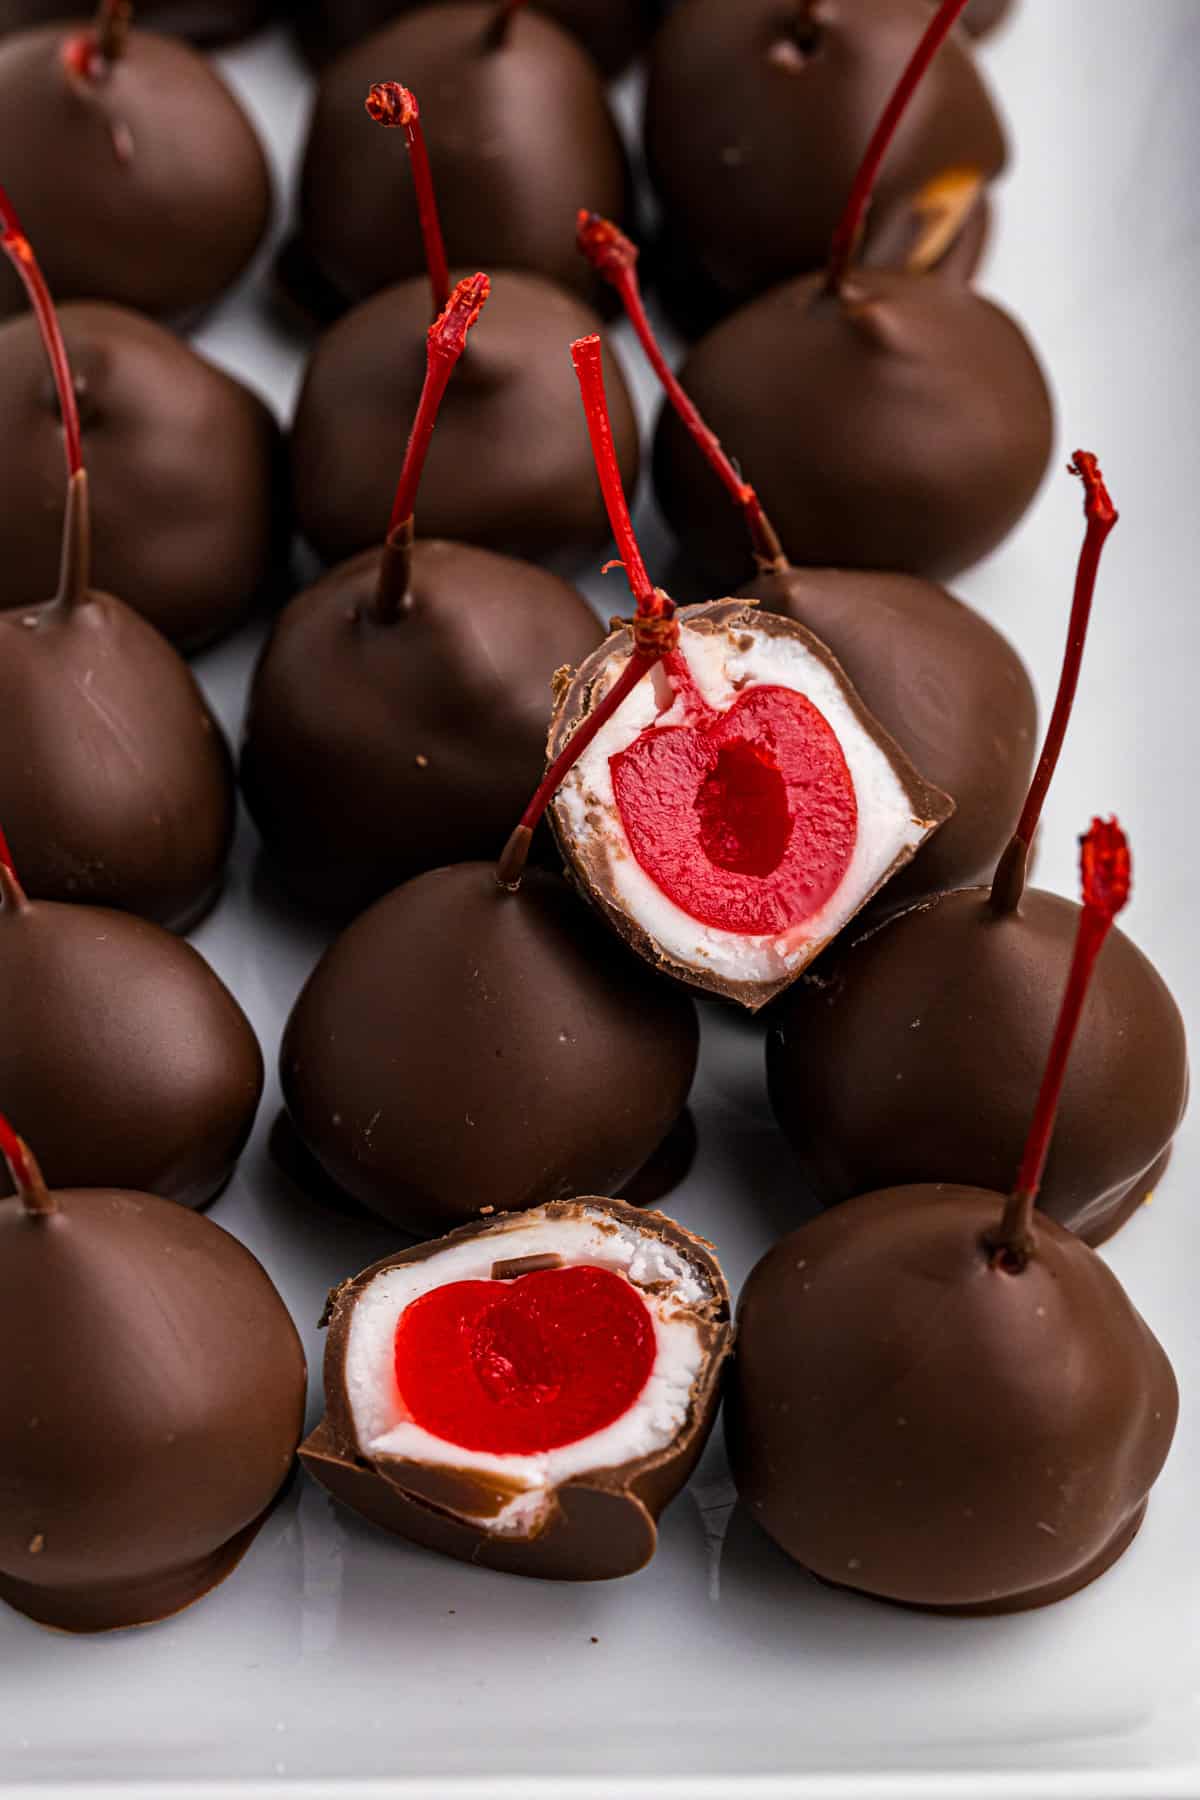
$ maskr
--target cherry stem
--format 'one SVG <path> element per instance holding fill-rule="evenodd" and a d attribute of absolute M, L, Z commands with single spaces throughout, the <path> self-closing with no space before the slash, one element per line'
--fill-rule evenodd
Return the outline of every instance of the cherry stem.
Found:
<path fill-rule="evenodd" d="M 365 102 L 367 112 L 375 122 L 389 129 L 403 129 L 411 164 L 424 249 L 431 289 L 433 314 L 435 318 L 444 310 L 451 296 L 447 258 L 434 185 L 417 99 L 411 91 L 398 83 L 389 81 L 373 84 Z"/>
<path fill-rule="evenodd" d="M 375 604 L 375 617 L 382 622 L 390 622 L 409 607 L 415 502 L 442 400 L 452 375 L 466 347 L 467 338 L 490 294 L 490 279 L 483 273 L 461 280 L 427 334 L 427 371 L 396 492 L 384 550 Z"/>
<path fill-rule="evenodd" d="M 632 624 L 633 652 L 620 676 L 603 700 L 591 711 L 550 766 L 501 855 L 496 870 L 498 884 L 513 891 L 519 887 L 534 832 L 565 776 L 644 676 L 678 647 L 679 629 L 673 600 L 651 584 L 634 532 L 618 464 L 605 392 L 600 337 L 595 334 L 572 343 L 571 354 L 582 395 L 593 455 L 613 534 L 621 551 L 621 559 L 637 608 Z"/>
<path fill-rule="evenodd" d="M 744 480 L 669 365 L 646 313 L 637 272 L 638 248 L 615 224 L 595 213 L 581 210 L 577 217 L 577 246 L 594 270 L 614 288 L 665 393 L 700 452 L 743 513 L 755 555 L 763 565 L 780 571 L 788 566 L 780 541 L 765 513 L 755 489 Z"/>
<path fill-rule="evenodd" d="M 1111 500 L 1095 455 L 1081 450 L 1075 452 L 1068 468 L 1084 482 L 1086 534 L 1079 558 L 1066 647 L 1058 689 L 1042 752 L 1014 835 L 998 865 L 990 894 L 993 910 L 1006 914 L 1016 909 L 1023 894 L 1030 850 L 1043 810 L 1045 799 L 1060 757 L 1077 690 L 1099 568 L 1104 546 L 1119 517 Z"/>
<path fill-rule="evenodd" d="M 0 1113 L 0 1153 L 7 1164 L 12 1182 L 27 1214 L 36 1217 L 45 1217 L 55 1213 L 57 1208 L 31 1151 L 4 1116 Z"/>
<path fill-rule="evenodd" d="M 100 0 L 93 27 L 97 53 L 105 65 L 110 65 L 119 60 L 125 51 L 131 27 L 133 10 L 132 0 Z"/>
<path fill-rule="evenodd" d="M 75 76 L 84 81 L 101 81 L 125 53 L 132 21 L 132 0 L 101 0 L 90 28 L 69 38 L 63 45 L 62 56 L 65 63 Z"/>
<path fill-rule="evenodd" d="M 518 13 L 523 10 L 527 0 L 498 0 L 495 11 L 488 24 L 485 39 L 485 48 L 490 50 L 501 48 L 506 43 L 512 22 Z"/>
<path fill-rule="evenodd" d="M 987 1240 L 990 1248 L 1001 1253 L 1009 1267 L 1021 1267 L 1034 1250 L 1033 1213 L 1044 1174 L 1067 1066 L 1097 959 L 1115 919 L 1127 903 L 1131 886 L 1131 861 L 1127 841 L 1115 817 L 1106 821 L 1097 818 L 1081 842 L 1082 905 L 1072 963 L 1015 1188 L 1007 1203 L 997 1232 Z"/>
<path fill-rule="evenodd" d="M 881 116 L 855 178 L 846 207 L 832 237 L 824 290 L 831 295 L 839 294 L 862 235 L 881 167 L 903 116 L 933 60 L 965 8 L 969 0 L 942 0 Z"/>
<path fill-rule="evenodd" d="M 54 305 L 39 266 L 6 190 L 0 185 L 0 245 L 24 285 L 37 320 L 45 351 L 52 368 L 62 420 L 68 479 L 83 472 L 81 432 L 75 392 L 69 361 Z"/>

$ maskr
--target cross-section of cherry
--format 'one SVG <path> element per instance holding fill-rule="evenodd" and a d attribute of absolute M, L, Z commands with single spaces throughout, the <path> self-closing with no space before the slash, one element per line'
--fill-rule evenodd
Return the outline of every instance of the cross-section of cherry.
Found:
<path fill-rule="evenodd" d="M 661 1215 L 640 1213 L 620 1202 L 584 1197 L 463 1229 L 378 1263 L 331 1294 L 325 1371 L 326 1417 L 300 1450 L 309 1471 L 337 1498 L 375 1523 L 428 1548 L 504 1571 L 563 1580 L 608 1579 L 637 1571 L 654 1555 L 658 1514 L 687 1481 L 710 1433 L 718 1404 L 720 1375 L 731 1346 L 728 1287 L 709 1245 Z"/>
<path fill-rule="evenodd" d="M 762 612 L 753 600 L 724 600 L 680 611 L 650 580 L 634 539 L 606 428 L 598 342 L 587 338 L 573 347 L 601 482 L 638 612 L 561 684 L 550 733 L 552 823 L 572 873 L 622 936 L 652 962 L 696 987 L 717 992 L 756 1010 L 789 984 L 954 810 L 951 799 L 925 781 L 864 705 L 840 666 L 818 639 L 793 620 Z M 536 801 L 524 823 L 536 822 Z"/>

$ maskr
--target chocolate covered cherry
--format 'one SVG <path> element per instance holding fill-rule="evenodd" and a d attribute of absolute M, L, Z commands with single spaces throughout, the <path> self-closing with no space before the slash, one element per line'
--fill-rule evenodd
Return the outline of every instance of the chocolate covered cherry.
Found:
<path fill-rule="evenodd" d="M 719 1400 L 719 1378 L 730 1344 L 728 1288 L 709 1246 L 671 1222 L 601 1198 L 562 1201 L 483 1227 L 477 1224 L 374 1265 L 329 1296 L 325 1419 L 301 1449 L 306 1468 L 336 1497 L 380 1526 L 428 1548 L 491 1568 L 550 1579 L 595 1580 L 633 1573 L 654 1555 L 657 1515 L 686 1481 L 704 1446 Z"/>
<path fill-rule="evenodd" d="M 232 994 L 193 947 L 148 921 L 89 906 L 29 900 L 23 892 L 0 831 L 0 1095 L 45 1147 L 43 1166 L 52 1187 L 98 1186 L 157 1194 L 190 1207 L 203 1207 L 223 1189 L 251 1132 L 263 1084 L 263 1060 L 253 1029 Z"/>
<path fill-rule="evenodd" d="M 1063 1074 L 1094 959 L 1128 891 L 1128 856 L 1120 830 L 1096 820 L 1084 846 L 1084 903 L 1043 1084 L 1012 1196 L 948 1180 L 865 1193 L 787 1237 L 764 1257 L 745 1284 L 738 1315 L 738 1354 L 726 1415 L 731 1467 L 749 1513 L 792 1558 L 827 1581 L 904 1604 L 979 1614 L 1047 1605 L 1103 1574 L 1132 1541 L 1171 1445 L 1179 1402 L 1175 1379 L 1164 1351 L 1102 1260 L 1063 1228 L 1034 1210 Z M 942 1095 L 951 1146 L 957 1141 L 954 1096 Z M 990 995 L 977 993 L 974 1001 L 987 1021 Z M 986 1084 L 973 1103 L 987 1109 Z"/>
<path fill-rule="evenodd" d="M 288 606 L 273 629 L 255 674 L 241 759 L 242 786 L 272 861 L 288 887 L 313 902 L 340 910 L 358 910 L 412 875 L 444 863 L 497 854 L 543 763 L 545 723 L 555 671 L 587 654 L 600 639 L 600 627 L 580 594 L 555 575 L 514 559 L 449 541 L 412 541 L 417 493 L 441 398 L 489 294 L 488 279 L 481 275 L 461 282 L 427 339 L 427 373 L 384 545 L 336 569 Z"/>
<path fill-rule="evenodd" d="M 362 124 L 362 96 L 374 82 L 394 73 L 429 104 L 429 150 L 451 264 L 527 270 L 585 292 L 588 277 L 574 256 L 570 226 L 581 194 L 594 195 L 596 204 L 619 218 L 625 209 L 627 174 L 621 143 L 598 72 L 575 40 L 546 17 L 511 0 L 464 0 L 405 13 L 341 56 L 322 76 L 304 158 L 299 200 L 302 247 L 333 295 L 344 306 L 423 271 L 424 257 L 416 196 L 389 143 Z M 435 117 L 431 96 L 443 96 Z"/>
<path fill-rule="evenodd" d="M 235 628 L 259 596 L 277 584 L 285 558 L 287 533 L 280 434 L 270 411 L 256 394 L 147 317 L 103 303 L 73 302 L 58 310 L 74 380 L 93 499 L 92 569 L 98 587 L 121 598 L 183 651 L 192 651 Z M 36 352 L 36 321 L 22 317 L 0 327 L 0 413 L 12 427 L 0 456 L 0 482 L 7 500 L 0 518 L 0 558 L 6 576 L 0 604 L 9 609 L 35 605 L 54 589 L 63 531 L 62 429 L 56 393 Z"/>
<path fill-rule="evenodd" d="M 0 1354 L 7 1372 L 0 1393 L 0 1599 L 42 1625 L 79 1634 L 152 1623 L 182 1610 L 228 1577 L 251 1545 L 288 1475 L 303 1425 L 306 1373 L 301 1342 L 279 1295 L 252 1254 L 213 1222 L 152 1195 L 90 1187 L 49 1191 L 27 1147 L 0 1118 L 0 1143 L 17 1195 L 0 1201 Z"/>
<path fill-rule="evenodd" d="M 64 428 L 68 489 L 59 590 L 51 600 L 0 615 L 0 708 L 6 753 L 0 765 L 0 812 L 28 893 L 35 898 L 84 901 L 134 912 L 177 930 L 187 930 L 211 907 L 219 891 L 234 824 L 234 794 L 229 754 L 219 727 L 190 671 L 161 635 L 121 601 L 90 589 L 89 493 L 71 373 L 47 289 L 6 194 L 0 189 L 0 247 L 26 283 L 55 377 Z"/>
<path fill-rule="evenodd" d="M 356 920 L 323 957 L 297 1001 L 284 1034 L 279 1066 L 286 1104 L 302 1141 L 336 1184 L 381 1216 L 411 1231 L 433 1232 L 488 1212 L 526 1211 L 581 1190 L 617 1194 L 663 1140 L 685 1105 L 696 1067 L 699 1028 L 690 999 L 652 977 L 590 918 L 564 880 L 540 870 L 530 870 L 516 892 L 500 885 L 491 864 L 467 863 L 433 871 L 396 890 Z"/>
<path fill-rule="evenodd" d="M 229 88 L 205 59 L 179 41 L 130 28 L 130 7 L 121 0 L 101 0 L 94 24 L 51 25 L 0 40 L 0 166 L 39 250 L 50 286 L 58 299 L 104 299 L 158 316 L 176 318 L 209 306 L 242 274 L 267 229 L 272 191 L 265 156 L 250 121 Z M 20 287 L 0 270 L 0 317 L 21 309 Z"/>
<path fill-rule="evenodd" d="M 580 886 L 613 925 L 648 961 L 688 983 L 757 1009 L 782 990 L 954 810 L 951 800 L 925 783 L 863 705 L 824 646 L 798 625 L 731 600 L 676 613 L 673 602 L 650 582 L 634 536 L 607 430 L 598 339 L 573 345 L 599 476 L 638 612 L 558 687 L 550 740 L 551 765 L 501 860 L 505 879 L 516 878 L 533 829 L 547 806 L 565 859 Z"/>
<path fill-rule="evenodd" d="M 649 170 L 661 200 L 670 280 L 691 285 L 690 305 L 718 315 L 783 280 L 819 269 L 867 139 L 906 59 L 928 23 L 928 0 L 839 0 L 835 7 L 816 0 L 737 0 L 682 0 L 662 28 L 651 52 L 645 133 Z M 868 264 L 934 266 L 947 257 L 969 276 L 986 235 L 987 186 L 1007 160 L 1003 128 L 966 43 L 955 36 L 942 45 L 881 171 L 863 255 Z M 967 251 L 962 268 L 955 247 Z"/>
<path fill-rule="evenodd" d="M 607 529 L 564 347 L 597 327 L 596 315 L 574 294 L 530 271 L 503 270 L 493 278 L 489 303 L 445 403 L 422 488 L 422 526 L 427 537 L 444 537 L 525 558 L 572 558 L 604 545 Z M 299 530 L 326 561 L 344 559 L 375 543 L 425 376 L 427 326 L 447 305 L 451 283 L 417 98 L 397 83 L 383 82 L 371 88 L 367 108 L 377 123 L 403 131 L 411 156 L 428 273 L 387 288 L 353 309 L 321 336 L 306 369 L 290 438 L 292 487 Z M 613 399 L 613 427 L 622 474 L 632 486 L 640 469 L 637 422 L 618 364 L 610 354 L 605 361 Z"/>
<path fill-rule="evenodd" d="M 1036 356 L 1014 319 L 961 284 L 936 279 L 922 268 L 852 266 L 889 143 L 962 0 L 944 0 L 880 120 L 832 238 L 826 272 L 777 285 L 716 327 L 692 350 L 679 375 L 682 385 L 718 437 L 736 446 L 742 467 L 796 565 L 875 569 L 947 580 L 993 550 L 1022 517 L 1038 489 L 1051 452 L 1053 405 Z M 720 481 L 671 409 L 659 420 L 653 472 L 660 505 L 686 552 L 711 584 L 738 586 L 753 570 L 737 521 L 721 503 Z"/>
<path fill-rule="evenodd" d="M 827 1205 L 871 1189 L 917 1182 L 960 1181 L 995 1190 L 1020 1155 L 1030 1068 L 1045 1051 L 1076 933 L 1079 908 L 1056 895 L 1025 887 L 1026 865 L 1075 694 L 1100 549 L 1117 518 L 1093 457 L 1078 452 L 1074 463 L 1087 488 L 1088 525 L 1056 707 L 1027 803 L 992 884 L 934 896 L 834 954 L 811 982 L 794 988 L 768 1039 L 767 1067 L 772 1106 L 815 1195 Z M 1189 1094 L 1186 1039 L 1178 1009 L 1160 974 L 1128 938 L 1114 930 L 1098 965 L 1063 1094 L 1057 1134 L 1040 1196 L 1045 1212 L 1095 1245 L 1109 1237 L 1150 1194 L 1164 1165 Z"/>

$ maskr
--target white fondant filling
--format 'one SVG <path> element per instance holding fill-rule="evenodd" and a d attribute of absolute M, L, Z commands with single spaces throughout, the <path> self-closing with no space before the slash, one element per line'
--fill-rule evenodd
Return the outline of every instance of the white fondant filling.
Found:
<path fill-rule="evenodd" d="M 775 981 L 803 967 L 859 908 L 900 856 L 919 848 L 932 823 L 913 816 L 910 798 L 885 754 L 858 720 L 835 676 L 800 640 L 756 630 L 753 621 L 714 631 L 691 630 L 685 620 L 679 646 L 704 700 L 721 712 L 756 685 L 778 685 L 802 694 L 820 711 L 837 736 L 851 776 L 858 806 L 858 833 L 852 857 L 839 886 L 819 910 L 782 935 L 748 936 L 706 925 L 677 906 L 642 868 L 632 851 L 614 795 L 609 759 L 632 744 L 645 730 L 686 723 L 686 707 L 680 700 L 660 715 L 654 679 L 644 679 L 601 730 L 566 777 L 555 802 L 560 819 L 586 859 L 602 858 L 617 904 L 640 925 L 660 950 L 682 966 L 708 966 L 725 981 L 755 983 Z M 624 659 L 615 657 L 596 691 L 597 703 L 623 670 Z M 749 634 L 752 646 L 743 650 L 738 643 Z"/>
<path fill-rule="evenodd" d="M 390 1456 L 427 1465 L 492 1473 L 523 1490 L 500 1513 L 476 1522 L 501 1535 L 529 1536 L 545 1517 L 554 1487 L 573 1475 L 622 1465 L 670 1445 L 687 1420 L 692 1389 L 704 1362 L 704 1351 L 691 1309 L 704 1306 L 713 1296 L 702 1269 L 661 1239 L 614 1221 L 609 1214 L 584 1208 L 578 1217 L 549 1220 L 541 1209 L 514 1218 L 512 1224 L 379 1274 L 356 1298 L 348 1336 L 345 1380 L 357 1442 L 367 1457 Z M 610 1426 L 572 1443 L 535 1455 L 507 1455 L 467 1449 L 430 1433 L 406 1417 L 394 1370 L 394 1336 L 402 1312 L 423 1294 L 449 1283 L 489 1278 L 494 1263 L 546 1254 L 560 1255 L 565 1266 L 595 1265 L 623 1273 L 643 1294 L 655 1331 L 656 1356 L 651 1378 L 632 1407 Z"/>

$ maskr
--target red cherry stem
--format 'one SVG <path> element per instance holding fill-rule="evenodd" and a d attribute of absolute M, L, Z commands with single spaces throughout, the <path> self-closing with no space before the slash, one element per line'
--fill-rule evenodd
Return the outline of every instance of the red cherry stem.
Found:
<path fill-rule="evenodd" d="M 489 297 L 490 281 L 484 273 L 459 281 L 443 311 L 428 331 L 426 376 L 395 497 L 381 564 L 374 611 L 379 622 L 392 622 L 411 606 L 411 562 L 416 498 L 442 400 L 451 377 L 465 349 L 467 337 Z"/>
<path fill-rule="evenodd" d="M 1086 531 L 1078 565 L 1066 647 L 1056 698 L 1041 755 L 1013 838 L 1007 847 L 997 869 L 991 892 L 991 906 L 999 913 L 1015 911 L 1023 894 L 1030 850 L 1060 756 L 1076 696 L 1099 567 L 1105 544 L 1119 517 L 1109 495 L 1095 454 L 1076 450 L 1068 467 L 1084 483 Z"/>
<path fill-rule="evenodd" d="M 533 833 L 567 773 L 645 675 L 678 647 L 679 629 L 673 600 L 651 584 L 634 532 L 620 474 L 606 400 L 600 337 L 595 334 L 572 343 L 571 354 L 581 391 L 595 463 L 610 522 L 637 608 L 632 625 L 633 651 L 615 685 L 576 730 L 551 765 L 503 851 L 496 869 L 499 885 L 515 890 L 521 882 Z"/>
<path fill-rule="evenodd" d="M 0 246 L 24 285 L 32 307 L 53 374 L 61 415 L 69 486 L 64 529 L 58 598 L 68 605 L 82 598 L 89 586 L 90 538 L 87 480 L 83 461 L 81 431 L 73 379 L 59 321 L 46 283 L 7 191 L 0 185 Z"/>
<path fill-rule="evenodd" d="M 80 424 L 71 370 L 54 305 L 39 266 L 6 190 L 0 185 L 0 244 L 23 284 L 35 314 L 47 356 L 52 368 L 62 418 L 68 479 L 83 471 Z"/>
<path fill-rule="evenodd" d="M 495 10 L 488 24 L 485 39 L 485 47 L 489 49 L 501 48 L 506 43 L 511 24 L 516 16 L 524 7 L 526 0 L 499 0 Z"/>
<path fill-rule="evenodd" d="M 839 294 L 863 231 L 880 170 L 903 116 L 933 60 L 966 6 L 969 0 L 942 0 L 881 116 L 854 181 L 846 207 L 832 237 L 824 290 L 831 295 Z"/>
<path fill-rule="evenodd" d="M 133 5 L 130 0 L 100 0 L 92 26 L 86 31 L 67 40 L 62 51 L 63 58 L 74 74 L 84 80 L 101 80 L 125 53 L 132 22 Z"/>
<path fill-rule="evenodd" d="M 55 1214 L 57 1208 L 34 1157 L 27 1146 L 4 1116 L 0 1113 L 0 1153 L 7 1164 L 12 1182 L 27 1214 L 38 1218 Z"/>
<path fill-rule="evenodd" d="M 577 215 L 577 246 L 595 271 L 614 288 L 667 397 L 706 461 L 743 512 L 755 555 L 764 566 L 782 570 L 788 566 L 780 541 L 763 509 L 755 489 L 744 480 L 682 386 L 667 361 L 645 311 L 636 267 L 639 249 L 614 223 L 583 209 Z"/>
<path fill-rule="evenodd" d="M 1115 818 L 1105 821 L 1097 818 L 1081 842 L 1082 906 L 1071 967 L 1015 1190 L 1009 1198 L 998 1231 L 988 1244 L 1006 1258 L 1009 1266 L 1021 1267 L 1034 1249 L 1033 1212 L 1044 1174 L 1067 1066 L 1097 958 L 1115 919 L 1127 903 L 1131 885 L 1131 863 L 1127 840 Z"/>
<path fill-rule="evenodd" d="M 434 318 L 444 310 L 450 297 L 450 284 L 447 258 L 431 169 L 417 99 L 411 91 L 398 83 L 389 81 L 373 84 L 365 102 L 367 112 L 375 122 L 389 129 L 403 129 L 412 169 L 419 219 L 431 289 Z"/>

